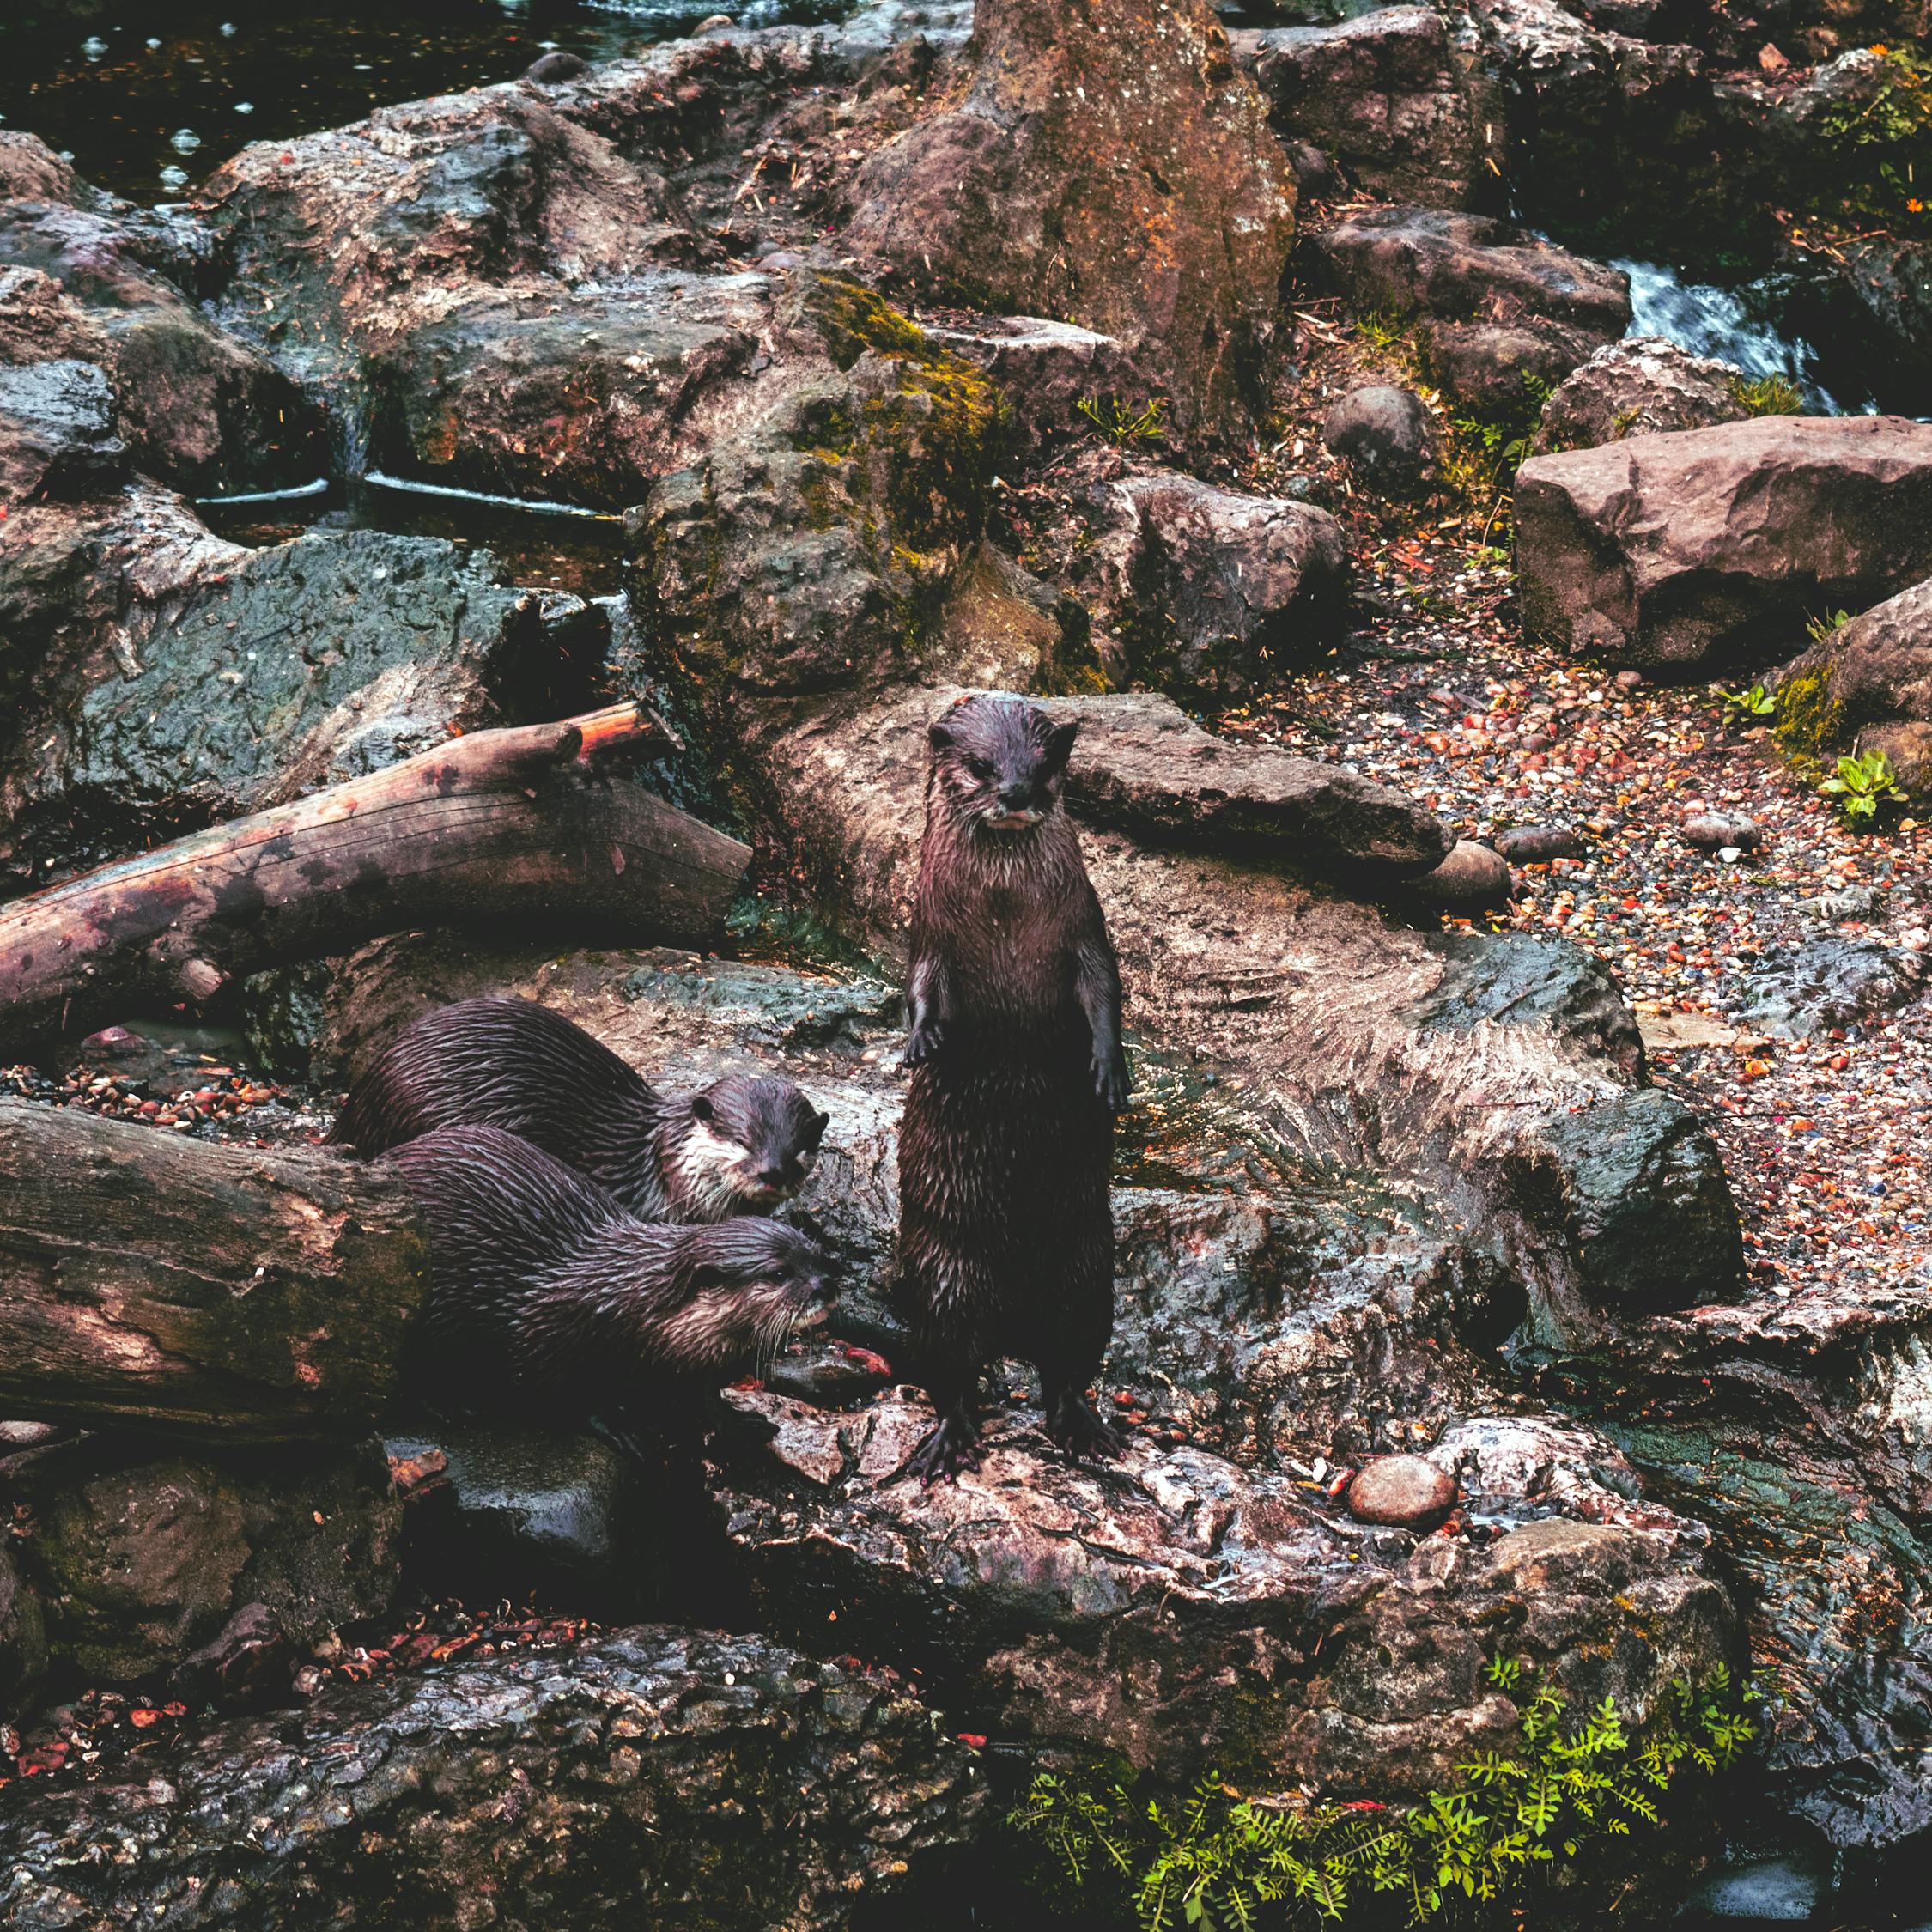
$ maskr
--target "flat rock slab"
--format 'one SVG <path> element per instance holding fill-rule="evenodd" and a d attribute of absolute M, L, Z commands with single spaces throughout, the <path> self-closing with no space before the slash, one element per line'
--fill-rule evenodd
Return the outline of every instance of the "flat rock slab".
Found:
<path fill-rule="evenodd" d="M 1627 276 L 1536 238 L 1495 217 L 1422 208 L 1394 206 L 1351 216 L 1327 233 L 1317 244 L 1330 274 L 1355 309 L 1461 320 L 1505 321 L 1527 315 L 1571 324 L 1606 341 L 1620 337 L 1631 316 Z"/>
<path fill-rule="evenodd" d="M 1516 477 L 1517 555 L 1525 628 L 1563 648 L 1633 665 L 1688 667 L 1723 660 L 1771 661 L 1801 639 L 1807 616 L 1836 607 L 1862 610 L 1932 571 L 1932 427 L 1895 417 L 1768 417 L 1699 429 L 1629 438 L 1599 447 L 1532 458 Z"/>
<path fill-rule="evenodd" d="M 725 1440 L 714 1481 L 763 1625 L 799 1643 L 845 1646 L 920 1668 L 990 1729 L 1109 1747 L 1173 1780 L 1212 1765 L 1394 1796 L 1447 1781 L 1456 1762 L 1512 1730 L 1516 1713 L 1483 1674 L 1495 1632 L 1577 1699 L 1615 1696 L 1620 1710 L 1641 1718 L 1679 1671 L 1700 1679 L 1734 1638 L 1729 1603 L 1683 1537 L 1558 1519 L 1527 1524 L 1485 1544 L 1358 1526 L 1292 1479 L 1244 1470 L 1199 1450 L 1130 1445 L 1122 1461 L 1103 1471 L 1070 1469 L 1015 1420 L 996 1421 L 979 1472 L 930 1490 L 894 1475 L 933 1420 L 930 1408 L 900 1394 L 856 1413 L 830 1414 L 769 1394 L 735 1391 L 727 1398 L 745 1417 L 742 1441 Z"/>
<path fill-rule="evenodd" d="M 866 1898 L 891 1891 L 925 1855 L 974 1841 L 987 1797 L 970 1752 L 939 1735 L 931 1711 L 902 1687 L 801 1657 L 757 1637 L 725 1638 L 646 1625 L 578 1649 L 455 1662 L 328 1692 L 303 1712 L 234 1722 L 169 1750 L 143 1753 L 133 1775 L 45 1794 L 21 1780 L 0 1801 L 0 1918 L 16 1932 L 117 1932 L 130 1923 L 239 1926 L 308 1923 L 323 1899 L 334 1928 L 455 1932 L 491 1923 L 623 1932 L 644 1925 L 702 1925 L 716 1932 L 831 1932 Z"/>
<path fill-rule="evenodd" d="M 1447 828 L 1421 805 L 1335 764 L 1300 757 L 1270 745 L 1240 744 L 1206 732 L 1170 700 L 1149 694 L 1042 700 L 1042 708 L 1056 719 L 1078 717 L 1082 726 L 1066 783 L 1076 815 L 1157 840 L 1235 852 L 1275 853 L 1319 866 L 1383 868 L 1394 874 L 1425 872 L 1442 861 L 1452 843 Z M 944 694 L 931 694 L 933 715 L 944 706 Z"/>

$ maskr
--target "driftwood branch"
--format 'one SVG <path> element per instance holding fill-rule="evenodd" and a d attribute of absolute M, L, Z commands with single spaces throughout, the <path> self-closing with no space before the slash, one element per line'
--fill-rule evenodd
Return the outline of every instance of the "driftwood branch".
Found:
<path fill-rule="evenodd" d="M 33 1419 L 127 1425 L 234 1440 L 283 1440 L 366 1429 L 397 1384 L 405 1330 L 423 1295 L 428 1248 L 410 1195 L 392 1174 L 318 1150 L 271 1152 L 201 1143 L 159 1129 L 13 1100 L 0 1102 L 0 1413 Z"/>
<path fill-rule="evenodd" d="M 0 908 L 0 1060 L 136 1013 L 207 1002 L 234 980 L 268 967 L 345 951 L 373 938 L 417 927 L 512 923 L 538 935 L 562 929 L 615 939 L 697 945 L 714 939 L 750 860 L 749 849 L 606 769 L 613 755 L 649 748 L 664 729 L 632 705 L 561 723 L 477 732 L 375 773 L 155 849 Z"/>

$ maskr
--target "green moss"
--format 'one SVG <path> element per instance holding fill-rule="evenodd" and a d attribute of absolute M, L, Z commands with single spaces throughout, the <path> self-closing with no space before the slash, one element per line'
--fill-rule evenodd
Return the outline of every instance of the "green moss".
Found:
<path fill-rule="evenodd" d="M 872 290 L 851 279 L 828 275 L 813 276 L 805 295 L 805 307 L 823 332 L 833 359 L 841 370 L 848 370 L 867 349 L 892 356 L 931 356 L 933 353 L 922 330 Z"/>
<path fill-rule="evenodd" d="M 1843 728 L 1843 704 L 1832 692 L 1829 665 L 1799 673 L 1783 683 L 1777 694 L 1777 715 L 1771 732 L 1782 750 L 1793 757 L 1817 756 L 1838 740 Z"/>

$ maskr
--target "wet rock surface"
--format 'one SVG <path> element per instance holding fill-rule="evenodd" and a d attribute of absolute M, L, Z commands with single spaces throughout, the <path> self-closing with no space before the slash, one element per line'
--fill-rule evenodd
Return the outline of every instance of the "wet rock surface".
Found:
<path fill-rule="evenodd" d="M 1927 961 L 1922 952 L 1887 946 L 1883 941 L 1828 936 L 1768 957 L 1762 962 L 1755 990 L 1743 1010 L 1747 1021 L 1774 1036 L 1789 1039 L 1820 1039 L 1834 1029 L 1868 1026 L 1917 998 L 1928 981 Z"/>
<path fill-rule="evenodd" d="M 308 481 L 323 465 L 318 421 L 313 404 L 262 355 L 208 319 L 196 301 L 207 276 L 206 240 L 190 225 L 100 196 L 30 137 L 15 137 L 15 162 L 4 187 L 19 198 L 0 199 L 0 263 L 40 276 L 63 294 L 63 332 L 84 344 L 112 394 L 114 428 L 143 471 L 181 488 L 205 491 L 270 488 Z M 0 326 L 16 358 L 26 345 L 18 321 Z M 21 306 L 23 294 L 17 283 L 0 298 L 0 314 Z M 37 347 L 53 347 L 43 325 Z"/>
<path fill-rule="evenodd" d="M 77 504 L 43 502 L 15 513 L 0 532 L 0 594 L 21 621 L 0 651 L 0 683 L 10 670 L 43 700 L 40 727 L 0 762 L 0 800 L 12 821 L 0 847 L 15 868 L 88 857 L 145 834 L 166 835 L 260 808 L 401 760 L 461 729 L 554 717 L 580 708 L 607 641 L 602 613 L 570 596 L 499 587 L 492 558 L 437 540 L 356 532 L 312 535 L 258 552 L 216 539 L 177 497 L 141 483 Z"/>
<path fill-rule="evenodd" d="M 1534 458 L 1518 474 L 1516 498 L 1525 624 L 1540 636 L 1621 663 L 1680 667 L 1777 655 L 1801 635 L 1806 615 L 1824 606 L 1866 607 L 1918 578 L 1932 559 L 1932 429 L 1895 417 L 1776 418 L 1627 440 L 1601 447 Z"/>
<path fill-rule="evenodd" d="M 1131 1449 L 1117 1470 L 1051 1473 L 1027 1437 L 1001 1425 L 980 1472 L 932 1491 L 890 1478 L 931 1422 L 926 1406 L 890 1400 L 842 1419 L 749 1394 L 734 1399 L 791 1481 L 775 1493 L 747 1449 L 727 1458 L 716 1476 L 762 1620 L 778 1629 L 814 1632 L 835 1607 L 841 1631 L 902 1656 L 1004 1728 L 1107 1746 L 1164 1771 L 1213 1762 L 1383 1789 L 1421 1789 L 1447 1769 L 1444 1749 L 1469 1748 L 1514 1723 L 1484 1679 L 1477 1622 L 1519 1619 L 1516 1639 L 1557 1674 L 1584 1670 L 1631 1709 L 1648 1708 L 1663 1687 L 1659 1660 L 1709 1658 L 1728 1643 L 1730 1612 L 1722 1592 L 1660 1543 L 1624 1529 L 1553 1521 L 1520 1528 L 1480 1551 L 1323 1514 L 1293 1485 L 1192 1450 Z M 1635 1638 L 1606 1589 L 1646 1607 L 1646 1641 Z M 1451 1601 L 1462 1637 L 1449 1637 L 1442 1620 Z"/>
<path fill-rule="evenodd" d="M 987 1799 L 969 1752 L 937 1735 L 932 1715 L 911 1693 L 888 1682 L 805 1659 L 762 1639 L 706 1637 L 648 1625 L 568 1652 L 453 1662 L 380 1683 L 331 1691 L 300 1715 L 237 1721 L 144 1763 L 137 1778 L 13 1799 L 0 1813 L 0 1911 L 21 1929 L 119 1927 L 131 1906 L 155 1917 L 186 1912 L 210 1925 L 285 1922 L 324 1901 L 335 1923 L 374 1928 L 409 1920 L 437 1931 L 475 1924 L 477 1901 L 528 1923 L 613 1929 L 653 1916 L 722 1928 L 841 1927 L 860 1899 L 890 1893 L 923 1857 L 968 1840 L 980 1829 Z"/>
<path fill-rule="evenodd" d="M 90 1437 L 29 1453 L 0 1476 L 8 1495 L 30 1512 L 33 1531 L 17 1547 L 23 1571 L 46 1607 L 47 1658 L 82 1681 L 122 1685 L 163 1674 L 216 1634 L 234 1611 L 251 1603 L 266 1607 L 289 1637 L 310 1643 L 345 1623 L 385 1610 L 398 1586 L 400 1514 L 381 1455 L 372 1446 L 331 1455 L 258 1455 L 241 1461 L 191 1455 L 155 1457 L 152 1443 Z"/>

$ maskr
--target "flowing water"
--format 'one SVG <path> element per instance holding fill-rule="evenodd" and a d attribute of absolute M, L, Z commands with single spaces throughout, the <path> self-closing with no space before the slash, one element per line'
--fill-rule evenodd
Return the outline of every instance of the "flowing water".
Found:
<path fill-rule="evenodd" d="M 1881 405 L 1863 373 L 1820 331 L 1807 334 L 1807 289 L 1794 277 L 1773 275 L 1732 287 L 1685 280 L 1677 270 L 1661 263 L 1620 258 L 1613 264 L 1630 276 L 1633 315 L 1630 335 L 1665 337 L 1693 353 L 1729 361 L 1750 376 L 1779 376 L 1795 384 L 1812 413 L 1869 413 Z"/>

